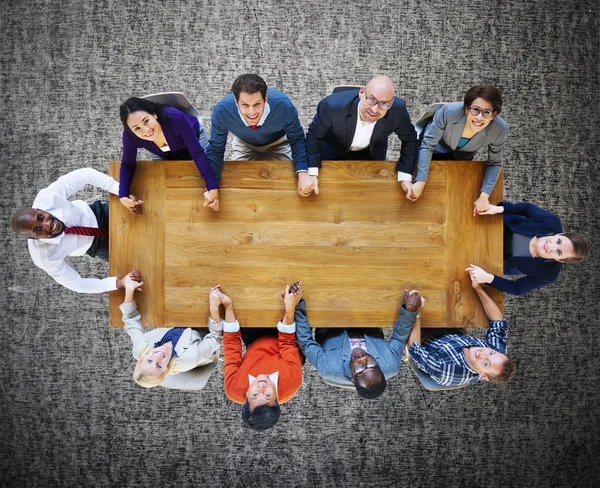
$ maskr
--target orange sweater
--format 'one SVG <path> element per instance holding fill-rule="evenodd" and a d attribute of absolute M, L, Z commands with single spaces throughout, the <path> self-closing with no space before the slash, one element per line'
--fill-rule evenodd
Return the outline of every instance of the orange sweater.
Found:
<path fill-rule="evenodd" d="M 278 387 L 278 403 L 284 403 L 293 397 L 302 384 L 302 364 L 294 333 L 285 333 L 278 331 L 278 337 L 261 337 L 254 341 L 247 350 L 245 355 L 242 359 L 242 349 L 241 332 L 223 332 L 224 364 L 224 387 L 227 397 L 231 400 L 240 404 L 244 404 L 249 385 L 248 374 L 255 377 L 261 374 L 269 374 L 279 370 Z"/>

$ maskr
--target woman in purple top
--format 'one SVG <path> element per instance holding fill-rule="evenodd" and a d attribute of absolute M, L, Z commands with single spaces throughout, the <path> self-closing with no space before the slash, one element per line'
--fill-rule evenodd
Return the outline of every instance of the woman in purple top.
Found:
<path fill-rule="evenodd" d="M 203 127 L 197 118 L 174 108 L 140 98 L 131 97 L 120 106 L 120 117 L 124 127 L 122 138 L 123 152 L 120 170 L 120 179 L 119 196 L 122 203 L 133 213 L 141 214 L 143 201 L 130 194 L 130 186 L 134 176 L 138 148 L 143 148 L 165 159 L 180 160 L 193 159 L 206 184 L 205 205 L 216 211 L 219 209 L 218 192 L 219 182 L 214 178 L 211 166 L 203 148 L 208 144 L 208 139 Z"/>

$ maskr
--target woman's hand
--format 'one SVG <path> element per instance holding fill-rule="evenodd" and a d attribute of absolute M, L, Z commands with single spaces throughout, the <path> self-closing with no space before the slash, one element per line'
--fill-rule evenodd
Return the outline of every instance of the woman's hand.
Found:
<path fill-rule="evenodd" d="M 472 264 L 465 270 L 469 273 L 472 280 L 479 284 L 482 283 L 488 283 L 488 284 L 492 282 L 494 278 L 493 274 L 487 272 L 482 268 Z M 472 286 L 476 289 L 475 285 Z"/>
<path fill-rule="evenodd" d="M 491 215 L 503 213 L 504 208 L 503 206 L 491 205 L 490 203 L 488 210 L 480 212 L 479 211 L 479 215 Z"/>
<path fill-rule="evenodd" d="M 482 191 L 479 197 L 474 203 L 473 216 L 475 216 L 484 212 L 488 210 L 490 205 L 489 202 L 489 195 L 483 192 Z"/>
<path fill-rule="evenodd" d="M 411 192 L 410 197 L 411 201 L 416 201 L 421 195 L 424 189 L 426 182 L 422 181 L 418 181 L 414 183 L 413 183 Z"/>
<path fill-rule="evenodd" d="M 124 197 L 120 198 L 121 203 L 132 213 L 136 215 L 142 214 L 142 204 L 145 202 L 142 200 L 138 200 L 136 196 L 130 193 L 129 197 Z"/>
<path fill-rule="evenodd" d="M 207 190 L 204 194 L 204 202 L 203 207 L 209 207 L 213 209 L 213 211 L 219 211 L 220 207 L 219 202 L 219 189 L 215 189 L 211 190 Z"/>

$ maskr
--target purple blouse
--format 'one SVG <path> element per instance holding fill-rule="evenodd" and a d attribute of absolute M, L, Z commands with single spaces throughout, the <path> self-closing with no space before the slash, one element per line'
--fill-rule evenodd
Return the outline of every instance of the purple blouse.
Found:
<path fill-rule="evenodd" d="M 208 190 L 217 189 L 219 185 L 213 174 L 210 163 L 198 140 L 200 126 L 197 118 L 171 107 L 165 107 L 158 119 L 170 150 L 164 153 L 154 142 L 141 139 L 125 130 L 122 136 L 123 154 L 120 169 L 119 197 L 127 197 L 130 193 L 130 187 L 135 173 L 137 153 L 137 148 L 143 148 L 165 159 L 176 160 L 193 160 L 204 180 Z"/>

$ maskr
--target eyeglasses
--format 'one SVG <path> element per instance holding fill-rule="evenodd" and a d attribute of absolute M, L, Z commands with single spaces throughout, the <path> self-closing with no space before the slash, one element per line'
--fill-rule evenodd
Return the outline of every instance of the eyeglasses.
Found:
<path fill-rule="evenodd" d="M 357 375 L 363 372 L 367 369 L 377 368 L 379 366 L 377 362 L 373 359 L 369 358 L 366 363 L 367 364 L 361 364 L 353 365 L 353 369 L 354 375 Z"/>
<path fill-rule="evenodd" d="M 471 115 L 475 117 L 476 117 L 481 113 L 483 117 L 483 118 L 487 119 L 491 118 L 494 114 L 495 112 L 494 110 L 486 109 L 485 110 L 475 106 L 470 106 L 469 109 Z"/>
<path fill-rule="evenodd" d="M 379 101 L 373 97 L 372 96 L 368 96 L 366 90 L 366 85 L 364 88 L 364 92 L 366 100 L 366 101 L 370 106 L 374 106 L 377 105 L 383 110 L 388 110 L 392 107 L 393 101 L 391 102 L 387 102 Z"/>

